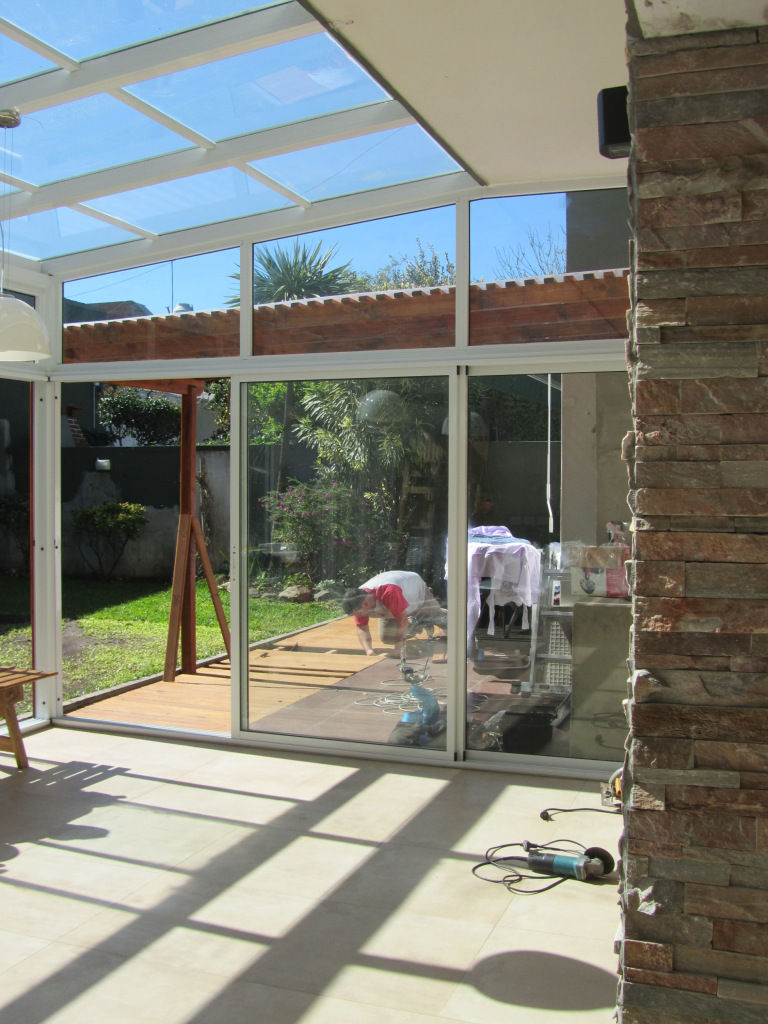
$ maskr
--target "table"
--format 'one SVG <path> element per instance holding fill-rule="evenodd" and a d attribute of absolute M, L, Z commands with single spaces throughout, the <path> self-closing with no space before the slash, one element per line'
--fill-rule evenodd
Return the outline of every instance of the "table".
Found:
<path fill-rule="evenodd" d="M 529 541 L 513 536 L 506 527 L 478 527 L 470 530 L 468 536 L 468 596 L 467 619 L 468 648 L 477 622 L 479 618 L 482 604 L 480 585 L 482 579 L 490 580 L 487 600 L 489 615 L 488 635 L 493 636 L 495 631 L 495 607 L 512 602 L 527 609 L 538 604 L 541 568 L 541 552 Z"/>
<path fill-rule="evenodd" d="M 39 679 L 55 675 L 55 672 L 45 672 L 33 670 L 22 670 L 7 666 L 0 666 L 0 717 L 5 719 L 8 730 L 8 737 L 0 737 L 0 750 L 11 752 L 15 755 L 17 767 L 22 770 L 28 767 L 28 761 L 16 713 L 15 704 L 23 698 L 25 684 L 33 684 Z"/>

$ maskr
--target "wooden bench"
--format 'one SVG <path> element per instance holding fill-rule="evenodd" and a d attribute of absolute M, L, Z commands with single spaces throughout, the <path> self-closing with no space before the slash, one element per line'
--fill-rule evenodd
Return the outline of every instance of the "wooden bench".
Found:
<path fill-rule="evenodd" d="M 19 769 L 28 768 L 28 760 L 17 718 L 15 704 L 24 698 L 24 686 L 32 683 L 34 695 L 34 683 L 39 679 L 55 675 L 55 672 L 44 672 L 33 670 L 16 669 L 9 666 L 0 666 L 0 716 L 7 723 L 8 737 L 0 737 L 0 750 L 13 752 Z"/>

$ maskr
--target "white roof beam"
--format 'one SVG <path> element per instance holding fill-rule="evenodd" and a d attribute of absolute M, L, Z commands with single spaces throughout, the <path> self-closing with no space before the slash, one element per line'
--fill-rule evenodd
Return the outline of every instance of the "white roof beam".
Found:
<path fill-rule="evenodd" d="M 75 203 L 71 207 L 72 209 L 117 228 L 131 232 L 141 237 L 152 240 L 158 238 L 157 234 L 131 223 L 92 208 L 84 204 Z"/>
<path fill-rule="evenodd" d="M 33 193 L 37 191 L 39 187 L 22 179 L 16 177 L 12 175 L 0 172 L 0 181 L 13 187 L 29 193 Z"/>
<path fill-rule="evenodd" d="M 52 70 L 0 87 L 0 108 L 15 108 L 25 114 L 187 68 L 322 32 L 322 26 L 297 3 L 293 2 L 246 14 L 150 41 L 86 60 L 79 64 L 70 61 L 70 70 Z"/>
<path fill-rule="evenodd" d="M 111 96 L 140 113 L 185 138 L 196 146 L 206 150 L 211 150 L 215 148 L 215 142 L 200 134 L 176 119 L 167 115 L 150 104 L 136 97 L 122 89 L 109 90 Z"/>
<path fill-rule="evenodd" d="M 4 199 L 4 217 L 12 218 L 196 174 L 330 142 L 411 124 L 412 119 L 397 102 L 389 100 L 370 105 L 229 139 L 217 144 L 213 150 L 189 149 L 40 186 L 34 194 L 14 193 Z"/>
<path fill-rule="evenodd" d="M 6 19 L 0 17 L 0 32 L 21 45 L 29 49 L 53 63 L 69 71 L 74 71 L 80 66 L 78 61 L 65 54 L 25 31 Z"/>
<path fill-rule="evenodd" d="M 296 205 L 307 208 L 311 205 L 309 200 L 305 197 L 284 186 L 274 179 L 267 175 L 260 172 L 245 162 L 236 165 L 237 169 L 269 188 L 273 191 L 283 196 Z"/>

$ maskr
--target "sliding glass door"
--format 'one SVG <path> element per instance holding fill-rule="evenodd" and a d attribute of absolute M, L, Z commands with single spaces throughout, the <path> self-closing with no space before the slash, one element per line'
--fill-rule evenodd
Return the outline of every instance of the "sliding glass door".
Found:
<path fill-rule="evenodd" d="M 626 564 L 629 554 L 627 476 L 621 457 L 621 439 L 632 421 L 624 372 L 469 376 L 468 476 L 466 746 L 469 751 L 621 761 L 626 729 L 621 703 L 626 694 L 626 663 L 631 612 Z"/>
<path fill-rule="evenodd" d="M 276 736 L 445 749 L 447 684 L 446 560 L 448 508 L 448 378 L 444 375 L 332 380 L 291 380 L 244 385 L 247 545 L 247 683 L 242 726 L 251 732 Z"/>

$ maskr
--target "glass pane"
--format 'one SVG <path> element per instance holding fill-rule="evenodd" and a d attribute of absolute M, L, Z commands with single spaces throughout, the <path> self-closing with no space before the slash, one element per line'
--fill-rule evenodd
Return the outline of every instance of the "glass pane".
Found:
<path fill-rule="evenodd" d="M 452 206 L 279 240 L 254 247 L 254 354 L 265 354 L 443 347 L 455 344 L 455 226 Z M 279 314 L 273 303 L 280 303 Z"/>
<path fill-rule="evenodd" d="M 239 355 L 239 321 L 238 248 L 67 282 L 63 289 L 63 362 L 104 362 L 158 358 L 172 359 Z"/>
<path fill-rule="evenodd" d="M 227 612 L 229 447 L 218 443 L 201 384 L 183 379 L 146 382 L 146 387 L 100 383 L 69 383 L 62 386 L 62 551 L 63 677 L 65 712 L 72 717 L 211 732 L 230 731 L 229 659 L 212 595 L 216 594 Z M 199 528 L 191 558 L 175 560 L 177 546 L 184 542 L 191 515 Z M 196 579 L 194 551 L 205 549 L 215 578 L 210 588 L 206 572 Z"/>
<path fill-rule="evenodd" d="M 625 189 L 484 199 L 471 203 L 470 290 L 470 345 L 627 337 L 626 314 L 630 298 L 624 270 L 628 263 L 628 230 Z"/>
<path fill-rule="evenodd" d="M 291 205 L 284 197 L 261 184 L 243 172 L 228 167 L 202 174 L 185 177 L 174 181 L 131 190 L 88 202 L 86 206 L 155 233 L 168 232 L 245 216 Z"/>
<path fill-rule="evenodd" d="M 626 697 L 626 668 L 631 610 L 624 568 L 629 552 L 626 468 L 621 460 L 621 439 L 632 424 L 625 373 L 470 378 L 468 610 L 467 747 L 471 749 L 620 761 L 626 730 L 621 701 Z"/>
<path fill-rule="evenodd" d="M 447 528 L 447 380 L 443 376 L 332 381 L 299 381 L 245 386 L 248 447 L 248 587 L 249 674 L 243 726 L 256 732 L 445 749 L 446 652 L 444 559 Z"/>
<path fill-rule="evenodd" d="M 67 207 L 61 207 L 57 209 L 14 218 L 5 223 L 6 250 L 32 259 L 43 259 L 135 239 L 139 236 Z"/>
<path fill-rule="evenodd" d="M 77 60 L 104 52 L 251 10 L 272 5 L 275 0 L 266 3 L 256 0 L 246 3 L 241 0 L 156 0 L 150 3 L 138 0 L 83 0 L 75 5 L 69 0 L 47 0 L 43 3 L 29 0 L 0 0 L 0 16 Z"/>
<path fill-rule="evenodd" d="M 0 36 L 0 82 L 4 84 L 52 68 L 51 62 L 5 36 Z"/>
<path fill-rule="evenodd" d="M 385 99 L 387 95 L 329 36 L 319 34 L 177 72 L 130 86 L 128 91 L 209 138 L 218 140 Z"/>
<path fill-rule="evenodd" d="M 31 385 L 21 381 L 0 380 L 0 664 L 24 668 L 32 667 L 30 594 L 31 578 L 30 543 L 30 415 Z M 31 694 L 25 693 L 25 701 L 17 705 L 17 714 L 27 716 L 32 713 Z"/>
<path fill-rule="evenodd" d="M 19 127 L 13 129 L 13 144 L 17 154 L 9 171 L 24 180 L 37 185 L 69 178 L 113 166 L 126 164 L 158 155 L 191 148 L 187 140 L 108 95 L 101 94 L 40 110 L 23 118 Z"/>
<path fill-rule="evenodd" d="M 310 201 L 358 192 L 456 171 L 458 166 L 419 126 L 413 125 L 288 153 L 255 162 L 251 165 Z"/>

